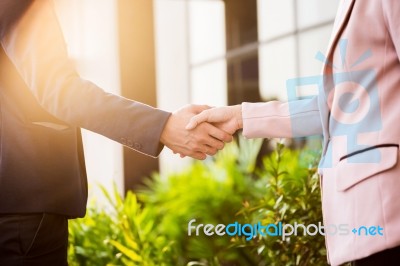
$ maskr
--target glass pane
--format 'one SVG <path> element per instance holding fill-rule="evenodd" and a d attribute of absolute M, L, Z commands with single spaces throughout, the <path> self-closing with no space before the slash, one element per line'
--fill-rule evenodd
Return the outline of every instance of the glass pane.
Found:
<path fill-rule="evenodd" d="M 229 50 L 240 47 L 246 44 L 257 42 L 258 38 L 257 7 L 257 0 L 225 0 L 226 18 L 226 34 L 227 50 Z"/>
<path fill-rule="evenodd" d="M 203 1 L 193 0 L 189 2 L 189 24 L 190 46 L 191 63 L 197 63 L 217 57 L 223 57 L 226 51 L 225 44 L 225 13 L 224 2 L 219 0 L 213 1 Z"/>
<path fill-rule="evenodd" d="M 238 104 L 244 102 L 257 102 L 261 100 L 259 90 L 259 75 L 258 52 L 251 54 L 238 56 L 229 60 L 228 63 L 228 104 L 231 105 Z"/>
<path fill-rule="evenodd" d="M 297 0 L 298 18 L 298 26 L 300 29 L 305 27 L 309 27 L 319 23 L 334 20 L 338 6 L 339 1 L 325 0 Z"/>
<path fill-rule="evenodd" d="M 226 64 L 226 60 L 218 60 L 218 61 L 208 64 L 196 67 L 192 69 L 191 74 L 191 90 L 192 88 L 191 102 L 199 104 L 207 104 L 213 106 L 219 106 L 227 104 L 227 97 Z"/>
<path fill-rule="evenodd" d="M 258 0 L 258 22 L 259 40 L 264 41 L 286 33 L 295 31 L 294 11 L 293 4 L 293 0 Z"/>
<path fill-rule="evenodd" d="M 331 33 L 332 26 L 327 26 L 315 29 L 315 30 L 304 32 L 299 35 L 299 54 L 300 76 L 310 76 L 319 75 L 323 66 L 323 63 L 315 59 L 315 55 L 319 51 L 325 54 L 326 52 Z"/>
<path fill-rule="evenodd" d="M 265 100 L 273 98 L 277 98 L 281 100 L 287 100 L 286 83 L 288 79 L 296 77 L 296 66 L 295 43 L 295 37 L 288 37 L 269 44 L 260 46 L 259 52 L 260 64 L 260 91 L 263 99 Z"/>

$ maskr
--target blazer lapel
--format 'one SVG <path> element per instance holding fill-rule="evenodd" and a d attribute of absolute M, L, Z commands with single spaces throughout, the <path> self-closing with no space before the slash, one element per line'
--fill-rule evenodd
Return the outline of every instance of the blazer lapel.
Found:
<path fill-rule="evenodd" d="M 350 17 L 355 1 L 356 0 L 341 0 L 341 1 L 335 21 L 333 29 L 329 43 L 326 56 L 327 56 L 327 59 L 331 59 L 331 56 L 338 39 L 340 36 Z"/>
<path fill-rule="evenodd" d="M 329 75 L 332 70 L 331 66 L 328 62 L 332 62 L 332 58 L 333 52 L 338 40 L 350 17 L 352 10 L 354 6 L 355 0 L 341 0 L 335 20 L 334 26 L 329 43 L 326 56 L 327 62 L 323 67 L 322 72 L 322 76 Z M 323 150 L 323 156 L 326 153 L 330 137 L 329 130 L 329 119 L 330 111 L 327 106 L 326 99 L 327 94 L 325 97 L 319 97 L 319 101 L 322 120 L 323 126 L 324 137 Z"/>

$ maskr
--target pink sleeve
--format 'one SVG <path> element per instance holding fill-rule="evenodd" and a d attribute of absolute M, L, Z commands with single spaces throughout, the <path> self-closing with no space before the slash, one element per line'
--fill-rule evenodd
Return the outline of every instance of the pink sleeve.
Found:
<path fill-rule="evenodd" d="M 272 101 L 274 102 L 260 103 L 243 103 L 242 106 L 243 128 L 243 133 L 245 137 L 250 138 L 280 137 L 291 137 L 292 135 L 289 110 L 287 103 Z"/>
<path fill-rule="evenodd" d="M 301 137 L 322 134 L 322 126 L 319 109 L 318 108 L 318 97 L 313 97 L 315 98 L 299 100 L 288 102 L 272 101 L 264 103 L 242 103 L 243 131 L 244 136 L 248 138 L 257 138 L 286 137 L 284 138 Z"/>

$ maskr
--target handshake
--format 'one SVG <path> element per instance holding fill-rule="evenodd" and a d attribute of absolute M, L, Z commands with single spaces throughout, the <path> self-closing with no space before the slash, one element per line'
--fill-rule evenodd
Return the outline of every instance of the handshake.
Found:
<path fill-rule="evenodd" d="M 181 157 L 189 156 L 196 159 L 203 160 L 209 155 L 215 155 L 217 151 L 223 149 L 225 143 L 232 141 L 234 133 L 243 127 L 242 114 L 241 105 L 229 106 L 213 108 L 203 105 L 188 105 L 172 113 L 167 122 L 161 135 L 160 141 L 175 153 L 180 154 Z"/>

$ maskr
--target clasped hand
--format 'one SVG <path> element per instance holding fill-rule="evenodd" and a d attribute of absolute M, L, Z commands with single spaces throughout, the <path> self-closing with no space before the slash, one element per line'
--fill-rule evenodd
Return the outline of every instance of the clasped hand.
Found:
<path fill-rule="evenodd" d="M 175 153 L 179 153 L 181 157 L 188 156 L 196 159 L 203 160 L 209 155 L 215 155 L 217 151 L 223 149 L 225 143 L 232 141 L 232 136 L 238 129 L 242 128 L 241 105 L 214 108 L 204 105 L 188 105 L 173 113 L 168 120 L 161 135 L 161 142 L 169 148 Z"/>

